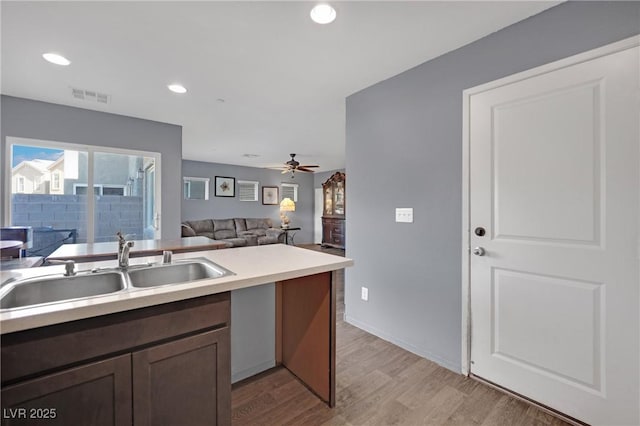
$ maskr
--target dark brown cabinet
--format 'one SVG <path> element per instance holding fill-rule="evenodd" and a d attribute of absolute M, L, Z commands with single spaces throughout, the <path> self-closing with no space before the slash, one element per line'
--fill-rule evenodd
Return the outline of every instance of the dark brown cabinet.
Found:
<path fill-rule="evenodd" d="M 218 424 L 226 424 L 219 415 L 226 412 L 231 404 L 229 392 L 225 392 L 228 379 L 217 373 L 229 370 L 229 334 L 220 329 L 132 353 L 133 374 L 134 425 L 176 425 L 180 424 L 197 425 L 217 424 L 211 420 L 218 419 Z"/>
<path fill-rule="evenodd" d="M 340 248 L 345 248 L 345 225 L 346 203 L 346 177 L 344 173 L 340 172 L 335 172 L 323 185 L 323 214 L 322 218 L 323 232 L 323 236 L 322 245 Z"/>
<path fill-rule="evenodd" d="M 24 331 L 2 335 L 2 425 L 35 424 L 68 425 L 72 424 L 111 425 L 227 425 L 231 424 L 230 343 L 230 299 L 229 292 Z"/>
<path fill-rule="evenodd" d="M 3 388 L 2 393 L 2 425 L 27 425 L 40 424 L 65 426 L 70 425 L 130 425 L 132 417 L 131 396 L 131 362 L 129 354 L 77 367 Z"/>

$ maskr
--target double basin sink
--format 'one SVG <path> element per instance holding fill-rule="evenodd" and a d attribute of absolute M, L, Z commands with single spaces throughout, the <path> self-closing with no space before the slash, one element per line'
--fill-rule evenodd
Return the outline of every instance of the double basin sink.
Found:
<path fill-rule="evenodd" d="M 176 261 L 170 264 L 153 264 L 137 265 L 124 269 L 117 268 L 97 269 L 90 271 L 80 272 L 72 276 L 64 276 L 60 274 L 21 279 L 8 282 L 0 288 L 0 310 L 19 308 L 110 294 L 118 292 L 173 284 L 186 283 L 204 279 L 220 278 L 234 273 L 204 258 L 195 258 Z"/>

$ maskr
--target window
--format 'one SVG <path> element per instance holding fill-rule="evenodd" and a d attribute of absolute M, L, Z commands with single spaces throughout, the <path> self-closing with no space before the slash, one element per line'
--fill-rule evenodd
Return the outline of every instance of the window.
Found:
<path fill-rule="evenodd" d="M 298 184 L 284 183 L 281 184 L 282 189 L 281 194 L 282 192 L 282 199 L 287 198 L 289 198 L 295 202 L 299 201 L 298 200 Z"/>
<path fill-rule="evenodd" d="M 52 175 L 52 189 L 55 190 L 60 190 L 60 172 L 54 172 Z"/>
<path fill-rule="evenodd" d="M 106 195 L 104 196 L 111 195 L 124 196 L 125 194 L 125 186 L 121 185 L 103 185 L 102 188 L 102 195 Z"/>
<path fill-rule="evenodd" d="M 16 183 L 16 192 L 20 193 L 24 193 L 25 191 L 25 181 L 24 177 L 21 176 L 17 178 Z"/>
<path fill-rule="evenodd" d="M 107 185 L 97 184 L 93 186 L 93 191 L 95 195 L 112 195 L 125 196 L 125 186 L 121 185 Z M 88 187 L 87 184 L 73 184 L 73 191 L 74 195 L 86 195 L 88 191 L 87 190 Z"/>
<path fill-rule="evenodd" d="M 34 227 L 33 248 L 27 252 L 31 255 L 47 256 L 68 239 L 59 238 L 54 240 L 52 236 L 74 234 L 73 242 L 88 243 L 114 240 L 117 230 L 129 235 L 134 239 L 160 239 L 160 154 L 119 149 L 10 137 L 6 137 L 10 149 L 2 168 L 6 178 L 14 182 L 12 190 L 5 198 L 7 225 Z M 35 177 L 24 177 L 24 186 L 30 197 L 18 195 L 22 189 L 19 184 L 20 172 L 25 167 L 41 172 L 40 188 L 36 191 L 30 185 L 36 182 Z M 53 231 L 36 236 L 35 229 L 47 229 Z"/>
<path fill-rule="evenodd" d="M 195 200 L 209 200 L 209 178 L 193 177 L 183 177 L 183 186 L 184 184 L 183 193 L 184 199 Z"/>
<path fill-rule="evenodd" d="M 259 182 L 255 181 L 238 181 L 238 185 L 239 201 L 258 201 L 258 188 Z"/>
<path fill-rule="evenodd" d="M 88 192 L 88 188 L 87 184 L 74 184 L 73 187 L 73 194 L 76 195 L 86 195 Z M 102 195 L 102 187 L 99 185 L 94 185 L 93 190 L 95 191 L 93 191 L 95 195 Z"/>

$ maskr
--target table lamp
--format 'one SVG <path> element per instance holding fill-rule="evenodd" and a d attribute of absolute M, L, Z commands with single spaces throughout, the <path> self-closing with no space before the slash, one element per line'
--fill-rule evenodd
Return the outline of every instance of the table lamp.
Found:
<path fill-rule="evenodd" d="M 285 212 L 295 211 L 295 205 L 294 201 L 289 198 L 284 198 L 280 204 L 280 208 L 281 228 L 288 228 L 290 221 Z"/>

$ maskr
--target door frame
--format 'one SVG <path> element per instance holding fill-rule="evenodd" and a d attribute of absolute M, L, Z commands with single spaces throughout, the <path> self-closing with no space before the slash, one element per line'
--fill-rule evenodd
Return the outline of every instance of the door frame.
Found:
<path fill-rule="evenodd" d="M 629 38 L 537 67 L 474 87 L 463 91 L 463 106 L 462 173 L 462 272 L 461 276 L 462 292 L 462 314 L 461 371 L 463 375 L 469 376 L 471 371 L 470 365 L 471 357 L 471 340 L 472 336 L 471 323 L 471 310 L 470 289 L 471 281 L 470 258 L 470 146 L 470 100 L 471 96 L 506 85 L 565 68 L 584 62 L 636 47 L 640 45 L 640 34 Z"/>

